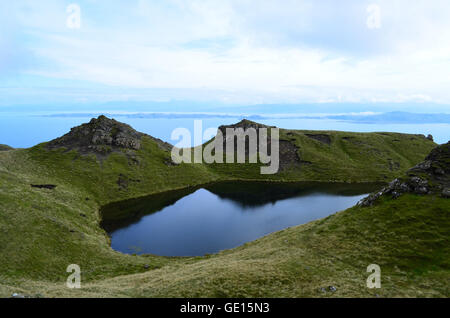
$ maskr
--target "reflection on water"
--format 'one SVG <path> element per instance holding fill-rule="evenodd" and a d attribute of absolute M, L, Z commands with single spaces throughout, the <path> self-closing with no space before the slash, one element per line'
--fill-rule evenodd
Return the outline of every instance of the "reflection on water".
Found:
<path fill-rule="evenodd" d="M 152 254 L 168 256 L 197 256 L 235 247 L 282 229 L 316 220 L 352 206 L 367 194 L 379 188 L 379 184 L 360 184 L 356 185 L 340 184 L 297 183 L 224 182 L 196 188 L 191 188 L 154 195 L 144 198 L 129 200 L 102 207 L 103 220 L 102 225 L 110 235 L 112 248 L 123 253 Z"/>

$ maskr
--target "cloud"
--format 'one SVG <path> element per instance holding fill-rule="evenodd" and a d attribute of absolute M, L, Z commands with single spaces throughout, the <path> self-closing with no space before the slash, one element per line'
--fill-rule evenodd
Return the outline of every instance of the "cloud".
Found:
<path fill-rule="evenodd" d="M 153 90 L 151 98 L 167 98 L 167 89 L 177 98 L 203 99 L 205 95 L 213 99 L 233 103 L 312 102 L 395 102 L 416 101 L 449 103 L 450 99 L 448 88 L 450 84 L 450 41 L 450 3 L 438 0 L 431 7 L 427 1 L 338 1 L 287 0 L 282 2 L 271 0 L 223 0 L 113 1 L 106 3 L 91 0 L 79 1 L 83 23 L 80 30 L 65 28 L 67 15 L 65 6 L 58 2 L 17 1 L 9 9 L 16 25 L 20 27 L 20 33 L 31 39 L 24 48 L 33 55 L 20 57 L 26 68 L 17 69 L 17 76 L 30 75 L 61 80 L 83 82 L 106 87 L 136 90 Z M 371 4 L 379 5 L 381 23 L 374 29 L 367 28 L 368 8 Z M 3 65 L 14 64 L 2 56 Z M 18 34 L 10 33 L 9 38 L 19 38 Z"/>

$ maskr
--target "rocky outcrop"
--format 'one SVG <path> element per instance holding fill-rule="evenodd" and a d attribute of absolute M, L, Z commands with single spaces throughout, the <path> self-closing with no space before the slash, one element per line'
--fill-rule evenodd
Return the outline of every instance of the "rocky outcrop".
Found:
<path fill-rule="evenodd" d="M 147 136 L 157 142 L 159 146 L 165 150 L 171 150 L 171 145 L 170 145 L 152 137 L 136 131 L 131 126 L 106 117 L 102 115 L 97 118 L 93 118 L 89 123 L 72 128 L 70 132 L 63 136 L 49 142 L 46 146 L 49 149 L 65 148 L 68 150 L 76 150 L 82 154 L 88 154 L 93 153 L 97 155 L 107 155 L 113 151 L 126 150 L 139 150 L 141 147 L 141 140 L 143 136 Z"/>
<path fill-rule="evenodd" d="M 277 127 L 273 126 L 269 126 L 262 124 L 257 123 L 249 120 L 244 119 L 239 122 L 235 124 L 231 125 L 224 125 L 219 127 L 219 131 L 220 129 L 222 133 L 225 137 L 227 127 L 228 128 L 242 128 L 245 130 L 252 128 L 256 129 L 257 131 L 261 128 L 268 128 L 266 129 L 275 128 Z"/>
<path fill-rule="evenodd" d="M 279 139 L 279 157 L 280 171 L 287 169 L 289 167 L 295 166 L 299 166 L 305 164 L 310 164 L 312 162 L 302 161 L 299 155 L 299 149 L 291 140 L 287 140 Z M 244 129 L 244 131 L 251 128 L 255 129 L 257 133 L 258 142 L 257 147 L 257 151 L 259 151 L 259 129 L 266 128 L 269 135 L 271 127 L 272 128 L 277 128 L 274 126 L 269 126 L 244 119 L 238 123 L 233 125 L 227 125 L 218 127 L 223 136 L 223 146 L 225 150 L 226 148 L 227 135 L 226 132 L 227 128 L 231 128 L 235 129 L 240 128 Z M 267 138 L 267 148 L 269 155 L 271 152 L 271 141 L 269 136 Z M 248 141 L 245 147 L 246 160 L 248 160 L 249 150 Z M 235 152 L 237 148 L 237 144 L 235 141 L 234 146 Z"/>
<path fill-rule="evenodd" d="M 411 193 L 419 195 L 436 194 L 446 198 L 450 198 L 450 141 L 447 144 L 441 145 L 432 150 L 430 154 L 426 158 L 424 162 L 420 163 L 408 171 L 405 177 L 399 178 L 394 180 L 386 187 L 377 192 L 373 193 L 359 202 L 359 206 L 372 206 L 381 196 L 389 196 L 395 199 L 406 193 Z"/>

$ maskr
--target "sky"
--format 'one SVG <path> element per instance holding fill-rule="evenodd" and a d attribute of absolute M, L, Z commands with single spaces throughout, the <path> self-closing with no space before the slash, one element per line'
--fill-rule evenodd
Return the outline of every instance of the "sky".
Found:
<path fill-rule="evenodd" d="M 195 103 L 218 105 L 291 104 L 356 103 L 377 105 L 385 103 L 404 105 L 414 104 L 419 110 L 431 105 L 439 111 L 450 113 L 450 1 L 446 0 L 239 0 L 85 0 L 81 1 L 31 0 L 0 1 L 0 106 L 56 104 L 82 104 L 116 102 L 147 102 L 186 101 L 186 111 L 195 111 Z"/>

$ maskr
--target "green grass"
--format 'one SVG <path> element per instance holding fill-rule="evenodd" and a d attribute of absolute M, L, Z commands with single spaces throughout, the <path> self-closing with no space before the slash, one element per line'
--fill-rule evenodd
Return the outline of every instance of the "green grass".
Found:
<path fill-rule="evenodd" d="M 6 151 L 13 150 L 13 148 L 7 145 L 1 144 L 0 145 L 0 151 Z"/>
<path fill-rule="evenodd" d="M 261 175 L 259 165 L 243 164 L 230 165 L 216 164 L 208 166 L 211 170 L 223 176 L 241 178 L 292 181 L 307 180 L 305 181 L 346 182 L 388 182 L 423 160 L 428 153 L 436 146 L 434 142 L 427 140 L 424 136 L 394 133 L 361 133 L 330 131 L 297 131 L 280 129 L 280 140 L 290 141 L 299 148 L 298 152 L 301 160 L 311 162 L 298 168 L 284 170 L 275 175 Z M 306 134 L 316 134 L 318 133 L 331 135 L 331 145 L 307 137 Z"/>
<path fill-rule="evenodd" d="M 383 267 L 383 289 L 377 292 L 385 296 L 448 296 L 448 232 L 448 201 L 437 197 L 406 196 L 396 201 L 384 202 L 373 208 L 353 208 L 326 219 L 273 234 L 235 249 L 204 257 L 182 258 L 125 255 L 112 250 L 105 232 L 100 227 L 100 207 L 108 203 L 174 189 L 179 189 L 221 180 L 244 179 L 261 179 L 258 165 L 166 165 L 170 155 L 149 138 L 145 138 L 141 150 L 134 153 L 113 153 L 102 161 L 93 156 L 80 156 L 76 151 L 46 150 L 44 143 L 32 148 L 0 152 L 0 296 L 10 296 L 12 292 L 50 296 L 145 296 L 150 297 L 171 296 L 274 296 L 370 296 L 374 294 L 365 287 L 365 267 L 374 262 Z M 264 179 L 280 181 L 336 181 L 353 182 L 386 181 L 402 174 L 425 157 L 435 144 L 419 136 L 388 133 L 365 134 L 328 131 L 333 140 L 330 146 L 305 136 L 303 131 L 282 131 L 281 138 L 291 138 L 299 148 L 301 159 L 314 163 L 301 169 L 291 169 Z M 69 291 L 65 286 L 67 266 L 74 263 L 82 267 L 83 289 Z M 317 289 L 330 285 L 339 287 L 335 294 L 323 294 Z M 57 184 L 56 190 L 31 188 L 30 184 Z M 352 137 L 351 142 L 341 137 Z"/>

